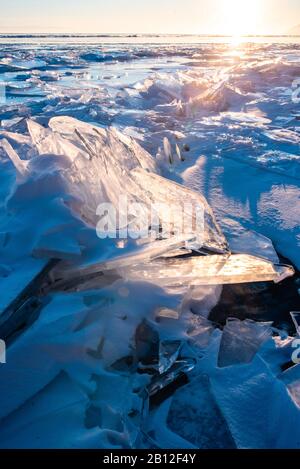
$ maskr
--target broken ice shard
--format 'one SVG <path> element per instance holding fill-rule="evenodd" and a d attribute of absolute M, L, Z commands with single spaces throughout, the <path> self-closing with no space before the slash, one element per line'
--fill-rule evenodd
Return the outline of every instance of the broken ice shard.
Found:
<path fill-rule="evenodd" d="M 159 347 L 159 371 L 161 374 L 169 370 L 176 361 L 178 357 L 182 343 L 181 341 L 177 340 L 166 340 L 160 342 Z"/>
<path fill-rule="evenodd" d="M 206 318 L 200 315 L 192 314 L 189 320 L 189 326 L 187 332 L 189 338 L 189 342 L 194 346 L 201 349 L 207 347 L 209 343 L 211 335 L 215 329 L 213 323 Z"/>
<path fill-rule="evenodd" d="M 185 358 L 187 359 L 178 360 L 169 368 L 167 372 L 165 372 L 160 375 L 154 377 L 151 382 L 147 387 L 147 392 L 151 397 L 174 381 L 184 374 L 189 372 L 193 370 L 196 364 L 196 360 L 193 358 Z"/>
<path fill-rule="evenodd" d="M 268 260 L 276 264 L 280 263 L 278 256 L 271 240 L 257 232 L 246 228 L 237 221 L 227 217 L 222 219 L 222 229 L 228 241 L 231 252 L 242 254 L 240 253 L 248 254 Z"/>
<path fill-rule="evenodd" d="M 182 233 L 189 234 L 187 227 L 188 223 L 185 224 L 183 217 L 189 220 L 191 227 L 199 227 L 198 231 L 192 228 L 190 234 L 194 234 L 200 243 L 201 248 L 220 253 L 228 252 L 228 244 L 223 234 L 216 221 L 215 217 L 211 208 L 204 197 L 200 194 L 185 187 L 151 172 L 146 172 L 137 167 L 132 172 L 132 177 L 138 186 L 146 191 L 150 200 L 152 205 L 160 205 L 177 208 L 171 214 L 166 211 L 166 213 L 160 211 L 159 215 L 163 226 L 166 226 L 168 232 L 173 231 L 167 225 L 174 225 Z M 199 223 L 200 219 L 197 219 L 197 215 L 201 211 L 203 215 L 203 223 Z M 184 229 L 180 230 L 181 226 Z"/>
<path fill-rule="evenodd" d="M 260 323 L 247 319 L 243 321 L 233 318 L 229 318 L 224 328 L 221 340 L 218 358 L 218 366 L 223 367 L 241 364 L 246 364 L 251 362 L 262 344 L 272 336 L 271 323 Z"/>
<path fill-rule="evenodd" d="M 300 366 L 299 364 L 295 364 L 295 365 L 291 367 L 286 370 L 280 375 L 280 379 L 284 382 L 291 397 L 293 401 L 294 401 L 298 408 L 300 408 Z M 297 354 L 298 356 L 298 352 L 296 352 Z"/>
<path fill-rule="evenodd" d="M 27 173 L 27 162 L 20 159 L 18 155 L 14 149 L 6 139 L 2 139 L 0 142 L 1 147 L 4 149 L 14 165 L 19 176 L 25 176 Z"/>

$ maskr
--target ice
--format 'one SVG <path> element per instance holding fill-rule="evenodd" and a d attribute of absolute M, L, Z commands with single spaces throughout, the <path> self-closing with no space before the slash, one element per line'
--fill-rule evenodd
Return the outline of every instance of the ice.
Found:
<path fill-rule="evenodd" d="M 85 158 L 89 159 L 89 155 L 81 149 L 66 140 L 58 134 L 53 134 L 50 129 L 46 129 L 37 123 L 31 120 L 27 121 L 28 128 L 33 144 L 37 149 L 40 155 L 45 155 L 50 154 L 66 156 L 73 162 L 76 158 L 82 156 L 82 152 Z"/>
<path fill-rule="evenodd" d="M 164 373 L 170 369 L 171 367 L 176 361 L 180 352 L 180 350 L 182 343 L 179 341 L 174 340 L 176 341 L 161 341 L 159 345 L 159 371 L 161 374 Z"/>
<path fill-rule="evenodd" d="M 253 99 L 256 95 L 248 93 L 244 93 L 230 83 L 228 79 L 221 73 L 215 76 L 213 81 L 209 81 L 200 73 L 186 72 L 178 72 L 171 78 L 162 74 L 157 74 L 153 79 L 146 79 L 144 83 L 138 88 L 143 97 L 154 102 L 158 105 L 169 103 L 169 108 L 173 106 L 175 113 L 179 116 L 191 117 L 198 110 L 209 112 L 214 111 L 224 112 L 236 107 L 241 106 L 249 100 Z"/>
<path fill-rule="evenodd" d="M 83 357 L 85 353 L 83 343 L 78 349 L 74 342 L 73 332 L 83 319 L 84 315 L 84 306 L 82 300 L 69 297 L 62 300 L 62 304 L 57 298 L 43 309 L 43 314 L 31 329 L 23 333 L 19 340 L 13 342 L 7 351 L 8 367 L 1 367 L 0 373 L 1 377 L 0 384 L 1 399 L 0 412 L 1 418 L 12 412 L 50 383 L 60 372 L 67 357 L 64 353 L 64 349 L 67 343 Z M 60 307 L 64 310 L 62 315 Z M 64 335 L 64 340 L 59 339 Z"/>
<path fill-rule="evenodd" d="M 235 220 L 227 218 L 222 218 L 222 228 L 227 239 L 231 250 L 234 253 L 244 253 L 263 258 L 270 261 L 275 264 L 279 264 L 280 262 L 271 240 L 261 234 L 245 228 Z"/>
<path fill-rule="evenodd" d="M 294 275 L 294 271 L 292 267 L 281 265 L 275 265 L 268 261 L 248 255 L 242 254 L 226 255 L 199 256 L 186 258 L 164 259 L 155 259 L 150 264 L 131 266 L 130 270 L 117 266 L 117 272 L 125 278 L 132 280 L 142 279 L 145 281 L 154 282 L 164 286 L 189 285 L 212 285 L 257 282 L 269 281 L 280 282 L 286 278 Z"/>
<path fill-rule="evenodd" d="M 256 163 L 252 166 L 247 164 L 245 147 L 240 154 L 236 151 L 230 150 L 230 160 L 226 157 L 227 152 L 222 152 L 223 162 L 216 159 L 213 164 L 211 158 L 203 156 L 199 158 L 194 166 L 188 168 L 183 174 L 184 183 L 193 189 L 199 186 L 211 201 L 218 219 L 234 219 L 246 229 L 257 232 L 272 240 L 276 250 L 283 254 L 298 267 L 300 261 L 298 245 L 299 239 L 299 225 L 295 222 L 299 217 L 299 190 L 296 179 L 289 178 L 286 174 L 269 171 L 260 171 Z M 224 176 L 228 182 L 223 190 L 219 188 L 224 180 Z M 208 183 L 206 178 L 213 178 L 214 183 Z M 226 235 L 231 229 L 228 223 L 228 230 L 225 222 Z M 247 176 L 240 178 L 239 173 Z M 251 249 L 255 246 L 251 240 Z M 258 252 L 255 247 L 253 254 Z M 264 255 L 262 250 L 260 255 Z"/>
<path fill-rule="evenodd" d="M 45 448 L 67 448 L 79 445 L 84 435 L 84 439 L 88 437 L 87 431 L 84 427 L 83 415 L 88 401 L 87 397 L 73 381 L 64 373 L 57 377 L 35 396 L 32 398 L 15 413 L 5 419 L 5 424 L 1 426 L 0 432 L 1 438 L 0 448 Z M 56 431 L 51 431 L 54 425 Z"/>
<path fill-rule="evenodd" d="M 295 365 L 291 367 L 285 371 L 280 375 L 280 377 L 286 386 L 289 393 L 291 397 L 300 410 L 300 366 L 299 364 L 295 364 Z"/>
<path fill-rule="evenodd" d="M 173 146 L 168 138 L 169 137 L 164 137 L 163 140 L 163 149 L 159 148 L 158 152 L 156 156 L 156 160 L 162 165 L 168 166 L 169 165 L 174 165 L 174 163 L 176 163 L 184 161 L 184 158 L 177 143 L 176 142 Z"/>
<path fill-rule="evenodd" d="M 261 346 L 271 337 L 272 333 L 270 326 L 271 324 L 260 323 L 250 320 L 241 321 L 237 319 L 228 319 L 223 331 L 220 347 L 218 361 L 218 367 L 225 367 L 240 364 L 250 363 Z"/>
<path fill-rule="evenodd" d="M 0 324 L 2 323 L 3 319 L 1 315 L 5 309 L 9 307 L 9 306 L 15 299 L 19 297 L 26 288 L 38 275 L 45 267 L 47 263 L 46 260 L 29 258 L 24 261 L 10 267 L 10 272 L 9 270 L 8 275 L 4 276 L 0 279 L 0 284 L 3 292 L 0 298 Z"/>
<path fill-rule="evenodd" d="M 2 147 L 6 152 L 9 157 L 13 163 L 18 172 L 19 176 L 23 177 L 27 175 L 27 163 L 21 160 L 16 152 L 10 144 L 6 139 L 1 139 L 0 143 Z"/>
<path fill-rule="evenodd" d="M 165 137 L 163 141 L 163 145 L 165 156 L 169 161 L 170 165 L 171 164 L 173 163 L 173 159 L 171 147 L 170 143 L 167 137 Z"/>
<path fill-rule="evenodd" d="M 201 375 L 198 377 L 194 377 L 190 383 L 175 392 L 171 403 L 167 420 L 167 424 L 169 429 L 189 442 L 199 449 L 225 449 L 235 448 L 235 444 L 227 424 L 216 402 L 211 389 L 209 377 L 205 375 Z"/>
<path fill-rule="evenodd" d="M 214 357 L 218 355 L 219 339 L 216 338 L 204 360 L 201 369 L 205 370 L 210 376 L 212 391 L 227 423 L 236 445 L 239 449 L 254 448 L 258 449 L 281 448 L 297 448 L 299 444 L 298 440 L 299 436 L 297 428 L 299 423 L 300 415 L 299 410 L 291 398 L 285 384 L 274 375 L 274 370 L 270 369 L 270 364 L 257 353 L 250 363 L 237 366 L 230 366 L 222 368 L 215 368 Z M 280 424 L 280 432 L 277 431 Z"/>
<path fill-rule="evenodd" d="M 173 224 L 180 227 L 182 223 L 182 216 L 179 209 L 182 206 L 187 216 L 191 216 L 192 226 L 199 226 L 196 218 L 198 209 L 203 211 L 204 220 L 204 226 L 199 228 L 198 232 L 194 233 L 199 237 L 200 247 L 206 249 L 217 252 L 224 252 L 228 250 L 227 242 L 222 232 L 219 227 L 211 208 L 203 196 L 169 180 L 165 179 L 158 175 L 153 173 L 145 173 L 138 168 L 132 172 L 134 180 L 142 187 L 146 187 L 152 200 L 156 203 L 168 204 L 171 207 L 177 207 L 179 213 L 176 218 L 176 213 L 172 214 L 174 217 Z M 159 213 L 162 217 L 162 223 L 168 224 L 169 214 Z M 188 200 L 189 207 L 184 205 Z M 201 233 L 200 229 L 204 230 Z"/>
<path fill-rule="evenodd" d="M 296 154 L 296 148 L 294 153 L 290 152 L 290 153 L 282 151 L 271 150 L 264 153 L 257 160 L 265 166 L 263 167 L 269 167 L 269 168 L 287 175 L 296 179 L 300 179 L 299 173 L 299 169 L 300 155 Z"/>
<path fill-rule="evenodd" d="M 259 126 L 263 126 L 266 124 L 270 124 L 271 120 L 261 115 L 249 112 L 250 113 L 240 112 L 224 112 L 220 114 L 221 115 L 215 119 L 218 120 L 226 120 L 226 119 L 241 123 L 241 124 L 248 125 L 254 124 L 252 125 L 256 127 Z"/>
<path fill-rule="evenodd" d="M 14 132 L 3 130 L 1 130 L 0 135 L 7 138 L 9 140 L 13 140 L 11 141 L 17 143 L 21 144 L 25 144 L 30 145 L 31 143 L 31 139 L 29 136 L 21 134 L 21 133 Z M 18 122 L 20 121 L 18 118 Z"/>
<path fill-rule="evenodd" d="M 176 238 L 148 244 L 144 249 L 137 249 L 131 254 L 127 254 L 105 262 L 98 263 L 88 267 L 72 269 L 68 266 L 60 265 L 55 270 L 53 276 L 54 281 L 53 288 L 58 289 L 67 289 L 71 285 L 83 290 L 91 287 L 90 280 L 94 279 L 92 285 L 101 286 L 103 272 L 132 281 L 143 281 L 159 285 L 165 288 L 200 286 L 233 284 L 242 283 L 271 281 L 278 283 L 294 275 L 294 269 L 289 266 L 272 264 L 272 262 L 252 256 L 242 254 L 230 255 L 224 255 L 196 256 L 187 258 L 183 257 L 176 258 L 161 256 L 167 252 L 171 252 L 174 247 L 184 246 L 186 241 L 191 238 L 180 239 Z"/>
<path fill-rule="evenodd" d="M 69 117 L 59 117 L 50 119 L 49 126 L 54 132 L 59 133 L 73 141 L 78 142 L 75 134 L 75 130 L 81 134 L 90 146 L 95 155 L 101 156 L 102 151 L 108 161 L 107 165 L 112 165 L 115 170 L 116 160 L 120 165 L 122 170 L 128 168 L 132 169 L 138 166 L 150 171 L 156 172 L 158 169 L 152 157 L 133 139 L 124 135 L 113 128 L 103 129 Z M 107 157 L 105 154 L 107 151 Z"/>
<path fill-rule="evenodd" d="M 162 390 L 177 379 L 183 376 L 181 374 L 189 373 L 195 368 L 196 364 L 196 358 L 190 358 L 177 360 L 167 371 L 155 377 L 147 387 L 147 391 L 150 396 L 153 396 Z"/>
<path fill-rule="evenodd" d="M 213 111 L 224 112 L 230 109 L 235 109 L 241 107 L 249 100 L 253 99 L 255 96 L 248 93 L 244 93 L 240 90 L 227 83 L 227 80 L 223 81 L 221 80 L 218 84 L 210 88 L 192 100 L 192 101 L 187 105 L 193 109 L 198 109 L 196 108 L 204 109 L 207 111 Z"/>
<path fill-rule="evenodd" d="M 167 425 L 167 420 L 171 402 L 170 398 L 162 404 L 159 408 L 154 410 L 152 417 L 145 427 L 145 438 L 148 445 L 147 447 L 154 448 L 183 449 L 197 449 L 194 445 L 170 430 Z"/>
<path fill-rule="evenodd" d="M 212 334 L 215 328 L 213 324 L 209 320 L 202 316 L 194 314 L 192 314 L 189 319 L 187 333 L 189 337 L 189 342 L 194 346 L 200 349 L 205 349 L 208 345 L 210 341 Z"/>
<path fill-rule="evenodd" d="M 85 220 L 95 224 L 97 220 L 96 210 L 100 202 L 113 202 L 118 207 L 119 188 L 123 186 L 127 173 L 127 185 L 125 193 L 131 200 L 144 201 L 143 190 L 132 181 L 129 171 L 137 166 L 149 170 L 156 170 L 155 161 L 135 141 L 120 134 L 114 130 L 101 130 L 71 118 L 55 118 L 50 121 L 50 128 L 46 129 L 34 121 L 28 120 L 28 127 L 32 140 L 32 144 L 38 151 L 41 156 L 41 161 L 37 158 L 32 159 L 29 167 L 32 172 L 41 171 L 41 165 L 50 161 L 44 155 L 51 155 L 61 156 L 60 160 L 66 167 L 60 174 L 69 196 L 76 198 L 77 202 L 70 202 L 71 207 Z M 21 167 L 20 161 L 14 155 L 14 162 Z"/>
<path fill-rule="evenodd" d="M 0 431 L 1 447 L 53 447 L 108 448 L 149 447 L 190 448 L 199 447 L 278 448 L 299 447 L 299 366 L 282 371 L 292 359 L 294 337 L 260 323 L 229 321 L 222 333 L 222 326 L 206 319 L 220 300 L 224 283 L 280 281 L 293 274 L 293 268 L 280 264 L 277 252 L 299 266 L 299 123 L 297 107 L 292 100 L 292 82 L 300 74 L 298 44 L 254 44 L 226 45 L 196 38 L 197 44 L 186 44 L 186 37 L 164 47 L 160 38 L 131 38 L 130 46 L 113 37 L 114 45 L 90 44 L 88 38 L 51 38 L 34 39 L 22 37 L 20 48 L 2 38 L 0 78 L 8 82 L 6 101 L 0 105 L 0 254 L 1 298 L 0 335 L 9 330 L 6 365 L 0 367 Z M 148 210 L 151 203 L 166 201 L 177 207 L 189 200 L 201 206 L 205 215 L 204 231 L 154 239 L 99 239 L 96 233 L 98 204 L 104 201 L 115 205 L 123 192 L 130 202 L 143 202 Z M 40 285 L 40 275 L 53 256 L 61 259 Z M 270 289 L 293 289 L 293 281 Z M 132 233 L 138 233 L 138 224 L 132 225 Z M 181 220 L 177 208 L 174 221 Z M 274 317 L 278 316 L 278 307 L 274 304 Z M 136 44 L 142 40 L 152 44 Z M 166 215 L 161 218 L 169 226 Z"/>
<path fill-rule="evenodd" d="M 55 289 L 68 288 L 69 282 L 75 283 L 76 287 L 80 289 L 86 288 L 85 283 L 94 277 L 97 286 L 97 277 L 101 283 L 103 272 L 108 272 L 118 276 L 119 274 L 115 269 L 130 268 L 130 266 L 138 265 L 143 262 L 150 262 L 159 257 L 171 252 L 178 247 L 184 247 L 187 241 L 194 240 L 194 237 L 188 236 L 182 237 L 173 237 L 162 241 L 150 242 L 144 245 L 135 247 L 135 245 L 132 246 L 132 252 L 130 252 L 130 245 L 127 254 L 120 255 L 116 252 L 113 252 L 109 260 L 80 268 L 81 267 L 72 268 L 68 265 L 63 264 L 58 266 L 53 273 L 54 285 Z M 115 241 L 113 245 L 115 248 Z"/>
<path fill-rule="evenodd" d="M 273 140 L 277 140 L 283 142 L 295 144 L 299 144 L 300 142 L 300 137 L 298 133 L 290 130 L 280 129 L 276 130 L 272 130 L 264 132 L 265 135 L 269 138 Z"/>
<path fill-rule="evenodd" d="M 30 194 L 30 190 L 50 195 L 61 194 L 64 202 L 83 222 L 95 227 L 97 220 L 97 207 L 100 202 L 112 203 L 120 214 L 118 230 L 127 228 L 127 217 L 123 217 L 125 208 L 119 205 L 120 187 L 122 187 L 128 202 L 141 202 L 146 215 L 150 221 L 152 206 L 159 207 L 166 203 L 172 212 L 156 209 L 159 222 L 171 236 L 167 239 L 153 241 L 152 237 L 141 242 L 133 241 L 127 244 L 120 256 L 115 248 L 108 261 L 95 263 L 89 267 L 77 267 L 74 271 L 67 269 L 68 280 L 123 266 L 133 265 L 153 259 L 179 248 L 186 248 L 199 244 L 201 249 L 216 252 L 226 252 L 228 249 L 226 240 L 217 223 L 211 208 L 203 196 L 157 174 L 159 169 L 153 158 L 133 139 L 123 135 L 115 129 L 104 130 L 69 117 L 57 117 L 50 120 L 48 129 L 31 120 L 27 121 L 32 149 L 27 151 L 28 140 L 25 148 L 21 147 L 23 161 L 6 140 L 2 140 L 15 166 L 21 171 L 22 181 L 17 185 L 10 199 L 10 205 L 15 206 L 20 201 L 22 193 Z M 60 247 L 60 227 L 42 232 L 33 249 L 34 253 L 39 256 L 57 257 L 61 259 L 80 257 L 81 251 L 70 230 L 63 233 L 69 239 L 68 246 Z M 183 234 L 173 233 L 174 225 L 182 228 L 183 214 L 178 208 L 184 208 L 191 219 L 192 225 L 198 227 Z M 196 218 L 198 208 L 203 212 L 204 225 L 199 226 Z M 130 228 L 133 233 L 139 226 L 139 220 L 130 222 Z M 102 250 L 102 257 L 107 257 L 107 252 Z M 186 200 L 190 203 L 186 209 Z"/>
<path fill-rule="evenodd" d="M 72 232 L 75 227 L 69 226 L 60 226 L 55 229 L 50 230 L 42 235 L 38 241 L 33 251 L 34 256 L 37 257 L 71 260 L 81 256 L 81 248 L 77 241 L 72 236 Z"/>

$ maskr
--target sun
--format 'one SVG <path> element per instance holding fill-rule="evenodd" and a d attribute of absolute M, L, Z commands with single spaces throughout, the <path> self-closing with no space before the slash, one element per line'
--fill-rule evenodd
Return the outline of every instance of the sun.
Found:
<path fill-rule="evenodd" d="M 221 10 L 221 21 L 223 24 L 219 27 L 226 34 L 237 38 L 241 36 L 259 34 L 259 25 L 262 15 L 262 0 L 222 0 Z"/>

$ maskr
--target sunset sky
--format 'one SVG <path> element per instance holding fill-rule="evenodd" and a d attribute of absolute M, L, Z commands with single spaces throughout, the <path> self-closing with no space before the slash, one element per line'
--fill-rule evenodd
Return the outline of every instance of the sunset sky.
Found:
<path fill-rule="evenodd" d="M 234 35 L 251 34 L 283 34 L 296 25 L 300 24 L 300 0 L 109 0 L 54 0 L 46 3 L 39 0 L 1 0 L 0 33 L 15 32 L 33 33 L 38 32 L 69 32 L 106 33 L 110 32 L 129 33 L 180 33 L 203 34 L 230 34 Z"/>

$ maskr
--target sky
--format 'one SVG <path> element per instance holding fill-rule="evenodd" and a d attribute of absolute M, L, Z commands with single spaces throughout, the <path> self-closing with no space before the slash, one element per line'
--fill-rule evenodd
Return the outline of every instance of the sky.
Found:
<path fill-rule="evenodd" d="M 245 34 L 285 34 L 290 29 L 300 24 L 300 0 L 52 0 L 47 2 L 39 0 L 0 0 L 0 33 L 117 33 L 220 34 L 240 35 Z"/>

